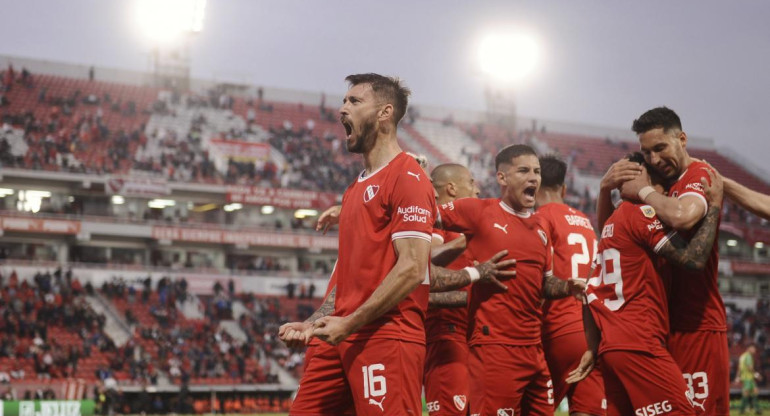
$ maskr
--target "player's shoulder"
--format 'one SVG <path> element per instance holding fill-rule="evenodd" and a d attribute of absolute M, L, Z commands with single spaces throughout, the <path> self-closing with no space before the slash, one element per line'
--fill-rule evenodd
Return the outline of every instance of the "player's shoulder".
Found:
<path fill-rule="evenodd" d="M 714 171 L 713 167 L 707 163 L 700 161 L 692 161 L 688 166 L 677 182 L 677 184 L 683 185 L 696 184 L 696 187 L 701 185 L 700 180 L 701 177 L 707 177 L 709 171 Z"/>

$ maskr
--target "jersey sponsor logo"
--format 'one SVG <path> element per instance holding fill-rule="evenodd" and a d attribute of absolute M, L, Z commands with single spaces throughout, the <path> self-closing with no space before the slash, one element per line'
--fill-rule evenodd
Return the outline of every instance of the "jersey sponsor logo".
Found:
<path fill-rule="evenodd" d="M 501 230 L 506 234 L 508 234 L 507 230 L 507 226 L 510 224 L 505 224 L 505 226 L 501 226 L 500 224 L 496 223 L 494 223 L 493 226 L 495 228 L 497 228 Z"/>
<path fill-rule="evenodd" d="M 374 405 L 380 408 L 380 410 L 384 413 L 383 403 L 386 397 L 384 395 L 379 402 L 373 399 L 374 398 L 369 398 L 368 402 L 370 405 Z"/>
<path fill-rule="evenodd" d="M 420 180 L 420 174 L 417 174 L 410 171 L 407 171 L 407 174 L 416 178 L 419 183 Z"/>
<path fill-rule="evenodd" d="M 431 215 L 431 212 L 427 209 L 415 205 L 405 208 L 399 207 L 397 211 L 397 215 L 402 215 L 402 222 L 413 222 L 428 223 L 428 219 Z"/>
<path fill-rule="evenodd" d="M 656 215 L 654 208 L 649 205 L 645 205 L 640 207 L 640 209 L 644 216 L 648 218 L 652 218 Z"/>
<path fill-rule="evenodd" d="M 515 413 L 513 408 L 501 408 L 497 409 L 497 416 L 515 416 Z"/>
<path fill-rule="evenodd" d="M 652 223 L 647 225 L 648 231 L 653 232 L 651 231 L 658 230 L 662 230 L 663 228 L 663 226 L 661 222 L 657 219 Z"/>
<path fill-rule="evenodd" d="M 689 189 L 702 193 L 704 193 L 704 189 L 702 183 L 698 182 L 694 182 L 692 183 L 688 183 L 685 187 L 685 189 Z"/>
<path fill-rule="evenodd" d="M 454 205 L 452 201 L 449 202 L 442 205 L 442 208 L 446 210 L 455 210 Z"/>
<path fill-rule="evenodd" d="M 574 226 L 578 226 L 593 230 L 593 228 L 590 222 L 587 218 L 577 215 L 564 215 L 565 219 L 569 225 Z"/>
<path fill-rule="evenodd" d="M 467 400 L 465 395 L 454 395 L 453 400 L 453 402 L 455 406 L 459 411 L 463 411 L 465 409 L 467 402 Z"/>
<path fill-rule="evenodd" d="M 613 237 L 614 233 L 614 224 L 606 224 L 603 229 L 602 232 L 601 238 L 608 238 Z"/>
<path fill-rule="evenodd" d="M 635 409 L 635 416 L 654 416 L 668 413 L 672 411 L 673 407 L 668 400 L 663 400 L 665 401 L 653 403 L 646 406 Z"/>
<path fill-rule="evenodd" d="M 363 197 L 365 203 L 369 202 L 371 200 L 375 197 L 378 192 L 380 187 L 377 185 L 369 185 L 365 190 Z"/>
<path fill-rule="evenodd" d="M 547 245 L 548 243 L 548 239 L 546 234 L 543 230 L 539 229 L 537 231 L 544 245 Z"/>
<path fill-rule="evenodd" d="M 426 405 L 428 413 L 436 412 L 440 411 L 440 406 L 439 401 L 434 401 L 430 402 L 427 402 Z"/>

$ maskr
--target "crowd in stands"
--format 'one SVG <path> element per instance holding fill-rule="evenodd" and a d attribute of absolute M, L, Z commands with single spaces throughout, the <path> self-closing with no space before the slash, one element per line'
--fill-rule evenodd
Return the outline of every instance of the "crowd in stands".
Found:
<path fill-rule="evenodd" d="M 77 278 L 73 278 L 71 271 L 64 271 L 60 268 L 53 272 L 37 272 L 32 281 L 20 280 L 14 270 L 7 278 L 0 274 L 0 360 L 3 364 L 0 368 L 0 382 L 33 378 L 45 380 L 78 376 L 96 378 L 96 374 L 85 374 L 78 369 L 82 359 L 105 353 L 109 354 L 117 351 L 114 343 L 104 332 L 105 317 L 93 311 L 84 296 L 89 286 L 83 287 Z"/>
<path fill-rule="evenodd" d="M 738 365 L 738 358 L 750 344 L 755 344 L 757 348 L 757 358 L 755 368 L 760 375 L 757 382 L 760 387 L 770 386 L 770 341 L 770 301 L 765 298 L 759 298 L 755 310 L 741 310 L 737 308 L 727 307 L 728 327 L 728 341 L 730 348 L 730 366 L 731 380 L 734 380 Z"/>

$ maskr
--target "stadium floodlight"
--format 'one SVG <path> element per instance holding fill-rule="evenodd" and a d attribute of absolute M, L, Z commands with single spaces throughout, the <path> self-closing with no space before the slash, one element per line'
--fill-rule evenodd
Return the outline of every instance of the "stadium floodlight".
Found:
<path fill-rule="evenodd" d="M 17 209 L 21 211 L 37 213 L 40 209 L 44 198 L 50 198 L 52 193 L 48 191 L 30 190 L 20 190 L 18 194 Z"/>
<path fill-rule="evenodd" d="M 261 213 L 264 215 L 269 215 L 275 212 L 275 207 L 270 205 L 265 205 L 261 207 Z"/>
<path fill-rule="evenodd" d="M 12 195 L 16 192 L 12 189 L 6 188 L 0 188 L 0 198 L 11 195 Z"/>
<path fill-rule="evenodd" d="M 230 203 L 232 204 L 224 205 L 223 209 L 227 212 L 231 212 L 242 209 L 243 207 L 243 205 L 239 203 Z"/>
<path fill-rule="evenodd" d="M 491 81 L 499 82 L 508 84 L 522 81 L 536 68 L 540 55 L 539 44 L 533 36 L 525 33 L 497 33 L 488 35 L 481 41 L 478 52 L 480 66 L 483 73 L 487 75 Z"/>
<path fill-rule="evenodd" d="M 111 203 L 114 205 L 121 205 L 125 203 L 125 199 L 123 196 L 119 195 L 113 195 L 111 198 Z"/>
<path fill-rule="evenodd" d="M 733 239 L 728 239 L 726 243 L 727 246 L 730 247 L 736 247 L 738 244 L 737 240 Z"/>
<path fill-rule="evenodd" d="M 760 249 L 764 248 L 764 243 L 762 242 L 756 242 L 754 246 L 756 249 Z"/>
<path fill-rule="evenodd" d="M 169 44 L 179 39 L 185 33 L 197 33 L 202 30 L 206 4 L 206 0 L 136 0 L 136 14 L 137 22 L 142 32 L 152 41 L 157 44 Z"/>

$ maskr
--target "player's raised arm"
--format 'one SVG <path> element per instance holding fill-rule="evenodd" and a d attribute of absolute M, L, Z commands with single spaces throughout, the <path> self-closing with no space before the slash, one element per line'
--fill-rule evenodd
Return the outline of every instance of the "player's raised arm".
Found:
<path fill-rule="evenodd" d="M 600 183 L 600 191 L 597 198 L 597 218 L 599 229 L 602 229 L 606 221 L 612 213 L 614 209 L 611 196 L 612 190 L 619 188 L 620 185 L 639 176 L 642 172 L 642 167 L 638 164 L 625 158 L 614 163 L 608 170 L 603 177 Z"/>
<path fill-rule="evenodd" d="M 644 167 L 642 174 L 636 178 L 623 184 L 621 190 L 622 197 L 629 200 L 638 200 L 653 207 L 662 222 L 677 230 L 689 230 L 697 224 L 705 215 L 707 208 L 704 199 L 694 195 L 685 195 L 680 198 L 665 195 L 656 191 L 652 186 L 647 172 Z"/>
<path fill-rule="evenodd" d="M 747 210 L 760 217 L 770 220 L 770 195 L 766 195 L 750 189 L 729 178 L 724 177 L 724 191 L 729 198 Z"/>
<path fill-rule="evenodd" d="M 701 180 L 704 192 L 709 200 L 709 207 L 705 218 L 689 242 L 675 233 L 659 248 L 658 253 L 676 265 L 685 268 L 693 270 L 703 270 L 705 267 L 711 253 L 718 229 L 720 212 L 723 200 L 723 182 L 721 177 L 712 170 L 705 170 L 704 173 L 708 173 L 710 180 L 710 185 L 704 176 Z"/>

